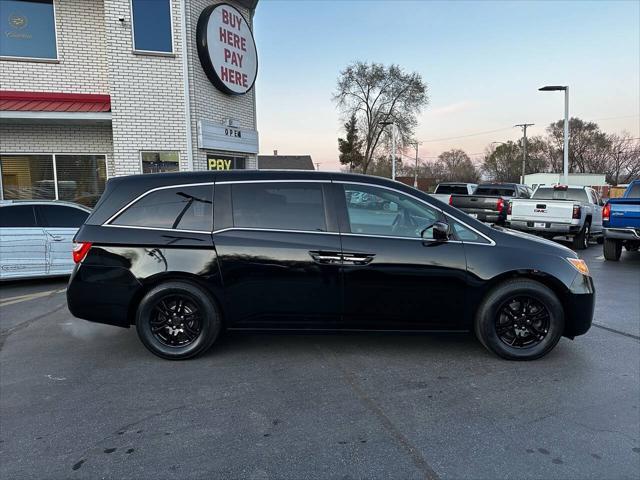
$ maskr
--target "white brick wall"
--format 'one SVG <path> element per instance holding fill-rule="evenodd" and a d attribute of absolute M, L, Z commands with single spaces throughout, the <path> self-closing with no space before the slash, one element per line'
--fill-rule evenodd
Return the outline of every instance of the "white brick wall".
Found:
<path fill-rule="evenodd" d="M 109 177 L 114 175 L 113 167 L 111 129 L 108 124 L 100 125 L 62 125 L 0 124 L 0 153 L 60 153 L 105 154 L 107 158 L 107 167 Z"/>
<path fill-rule="evenodd" d="M 197 22 L 201 12 L 206 6 L 223 2 L 216 0 L 187 0 L 187 26 L 191 111 L 191 118 L 194 152 L 194 168 L 198 170 L 206 169 L 206 159 L 207 151 L 197 148 L 197 123 L 199 119 L 207 119 L 221 124 L 229 118 L 237 120 L 242 128 L 256 129 L 255 96 L 255 88 L 245 95 L 235 96 L 228 95 L 220 91 L 210 82 L 201 66 L 197 51 L 196 36 Z M 251 27 L 253 23 L 250 12 L 232 1 L 226 1 L 239 9 Z M 237 154 L 247 158 L 247 168 L 257 168 L 257 161 L 256 156 L 244 154 Z M 229 152 L 220 151 L 216 153 L 229 155 Z"/>
<path fill-rule="evenodd" d="M 130 0 L 105 0 L 104 17 L 106 36 L 109 85 L 111 94 L 113 142 L 114 146 L 115 174 L 120 175 L 140 173 L 140 150 L 171 150 L 180 152 L 181 169 L 187 170 L 185 111 L 182 70 L 182 45 L 180 31 L 181 25 L 179 0 L 172 0 L 174 55 L 162 56 L 134 54 L 131 30 Z M 126 22 L 120 22 L 119 17 L 124 17 Z"/>
<path fill-rule="evenodd" d="M 7 90 L 105 94 L 109 93 L 105 42 L 103 0 L 55 0 L 56 23 L 58 47 L 58 63 L 47 63 L 28 61 L 0 60 L 0 89 Z"/>
<path fill-rule="evenodd" d="M 2 125 L 2 136 L 14 136 L 0 142 L 1 151 L 108 153 L 108 175 L 123 175 L 140 173 L 140 152 L 144 150 L 166 150 L 179 151 L 182 171 L 187 169 L 187 149 L 182 56 L 184 52 L 181 33 L 184 23 L 180 15 L 180 0 L 172 0 L 174 54 L 166 56 L 133 54 L 130 0 L 55 0 L 59 63 L 0 60 L 0 90 L 10 90 L 85 93 L 107 93 L 111 95 L 112 124 L 103 126 Z M 243 96 L 229 96 L 216 89 L 209 81 L 201 67 L 197 52 L 195 32 L 199 15 L 206 6 L 219 0 L 186 0 L 188 50 L 187 51 L 194 169 L 206 170 L 206 151 L 197 147 L 197 123 L 200 118 L 222 123 L 229 118 L 237 119 L 243 128 L 256 129 L 255 90 Z M 247 168 L 256 168 L 256 156 L 237 154 L 248 158 Z M 247 9 L 239 8 L 250 24 L 252 20 Z M 220 151 L 211 153 L 228 154 L 233 153 Z"/>

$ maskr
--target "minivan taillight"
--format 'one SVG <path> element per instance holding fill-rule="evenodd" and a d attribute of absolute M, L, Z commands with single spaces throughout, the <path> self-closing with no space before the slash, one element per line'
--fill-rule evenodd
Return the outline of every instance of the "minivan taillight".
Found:
<path fill-rule="evenodd" d="M 607 202 L 603 208 L 602 213 L 602 219 L 607 222 L 610 221 L 611 205 L 611 204 Z"/>
<path fill-rule="evenodd" d="M 580 219 L 581 217 L 581 206 L 579 205 L 573 205 L 573 211 L 572 218 L 575 219 Z"/>
<path fill-rule="evenodd" d="M 74 243 L 72 252 L 73 258 L 74 263 L 80 263 L 86 256 L 92 245 L 92 242 L 80 242 Z"/>

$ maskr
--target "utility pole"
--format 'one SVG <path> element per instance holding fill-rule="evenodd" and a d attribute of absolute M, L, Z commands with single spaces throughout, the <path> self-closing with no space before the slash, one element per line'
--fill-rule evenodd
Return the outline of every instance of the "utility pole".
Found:
<path fill-rule="evenodd" d="M 526 123 L 524 124 L 518 124 L 513 127 L 521 127 L 523 130 L 523 152 L 522 167 L 522 171 L 520 183 L 524 185 L 525 171 L 526 162 L 527 154 L 527 127 L 535 125 Z"/>
<path fill-rule="evenodd" d="M 414 188 L 418 189 L 418 150 L 420 142 L 416 141 L 414 142 L 415 150 L 415 160 L 414 181 Z"/>

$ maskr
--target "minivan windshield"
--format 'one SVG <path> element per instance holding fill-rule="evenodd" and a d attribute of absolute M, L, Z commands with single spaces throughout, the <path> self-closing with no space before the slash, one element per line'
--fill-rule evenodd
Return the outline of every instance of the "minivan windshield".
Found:
<path fill-rule="evenodd" d="M 551 187 L 541 187 L 537 189 L 532 198 L 534 199 L 555 200 L 560 200 L 584 202 L 588 202 L 587 192 L 584 189 L 580 188 L 556 189 Z"/>

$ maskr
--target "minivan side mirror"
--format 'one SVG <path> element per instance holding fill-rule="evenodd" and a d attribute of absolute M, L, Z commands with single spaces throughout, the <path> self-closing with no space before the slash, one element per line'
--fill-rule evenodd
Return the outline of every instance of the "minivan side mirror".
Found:
<path fill-rule="evenodd" d="M 434 223 L 433 228 L 433 239 L 440 241 L 448 241 L 450 237 L 451 231 L 450 233 L 450 228 L 448 223 L 440 221 Z"/>

